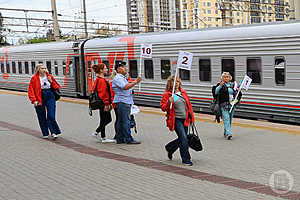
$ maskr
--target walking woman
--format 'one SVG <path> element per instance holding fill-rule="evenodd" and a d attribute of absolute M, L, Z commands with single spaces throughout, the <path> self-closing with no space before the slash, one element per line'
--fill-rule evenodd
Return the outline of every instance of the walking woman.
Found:
<path fill-rule="evenodd" d="M 56 107 L 56 103 L 54 95 L 51 89 L 51 87 L 54 89 L 59 90 L 60 86 L 57 82 L 52 75 L 48 74 L 47 69 L 44 64 L 38 64 L 35 69 L 35 73 L 32 77 L 29 84 L 28 91 L 28 96 L 31 102 L 34 106 L 36 111 L 40 127 L 42 132 L 43 138 L 48 139 L 49 137 L 49 130 L 50 130 L 52 138 L 56 139 L 61 132 L 55 118 Z"/>
<path fill-rule="evenodd" d="M 224 125 L 224 135 L 225 139 L 230 140 L 232 139 L 231 126 L 232 120 L 235 110 L 236 103 L 234 102 L 233 101 L 237 93 L 237 89 L 234 89 L 234 85 L 231 81 L 232 77 L 229 72 L 223 72 L 221 76 L 221 81 L 215 86 L 213 86 L 212 91 L 214 97 L 219 100 L 219 104 L 221 109 L 223 123 Z M 237 98 L 239 102 L 242 96 L 242 93 L 240 92 Z M 233 104 L 233 108 L 231 112 L 229 112 L 231 108 Z"/>
<path fill-rule="evenodd" d="M 187 136 L 188 127 L 192 121 L 194 123 L 194 116 L 192 106 L 190 102 L 189 98 L 185 90 L 181 88 L 181 82 L 180 78 L 176 77 L 175 92 L 174 96 L 172 96 L 172 91 L 174 78 L 174 74 L 168 78 L 165 92 L 162 97 L 160 104 L 162 111 L 166 112 L 167 121 L 167 125 L 170 131 L 175 130 L 176 134 L 177 134 L 178 138 L 172 141 L 165 146 L 166 151 L 167 150 L 169 159 L 172 160 L 173 154 L 179 147 L 182 160 L 182 163 L 185 165 L 192 166 L 191 157 L 189 152 L 189 148 Z"/>
<path fill-rule="evenodd" d="M 112 121 L 111 112 L 110 112 L 112 108 L 113 94 L 111 86 L 108 79 L 107 81 L 104 77 L 108 70 L 105 64 L 101 63 L 97 65 L 93 65 L 92 68 L 97 75 L 97 77 L 93 85 L 93 92 L 95 89 L 98 93 L 99 98 L 103 101 L 104 105 L 105 106 L 100 109 L 99 108 L 100 120 L 99 125 L 95 133 L 91 134 L 94 136 L 98 137 L 100 132 L 101 134 L 101 142 L 106 143 L 111 142 L 115 142 L 115 140 L 109 139 L 106 138 L 105 127 Z"/>

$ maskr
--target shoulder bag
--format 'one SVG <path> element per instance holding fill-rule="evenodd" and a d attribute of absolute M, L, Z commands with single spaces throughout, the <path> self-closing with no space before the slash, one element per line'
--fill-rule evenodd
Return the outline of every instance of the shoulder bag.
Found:
<path fill-rule="evenodd" d="M 187 136 L 189 147 L 196 151 L 202 151 L 203 149 L 203 147 L 201 141 L 199 137 L 198 132 L 194 123 L 191 123 L 189 127 L 189 130 Z"/>
<path fill-rule="evenodd" d="M 99 98 L 97 90 L 98 80 L 97 80 L 95 88 L 93 92 L 93 93 L 90 94 L 89 99 L 89 109 L 92 110 L 96 110 L 101 108 L 104 107 L 104 101 L 103 103 L 102 99 Z"/>

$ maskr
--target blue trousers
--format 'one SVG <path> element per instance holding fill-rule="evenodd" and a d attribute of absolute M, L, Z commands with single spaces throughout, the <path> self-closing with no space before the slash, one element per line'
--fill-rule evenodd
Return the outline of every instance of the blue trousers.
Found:
<path fill-rule="evenodd" d="M 49 130 L 47 129 L 50 129 L 51 134 L 60 134 L 61 132 L 59 127 L 55 119 L 56 102 L 55 101 L 53 93 L 50 88 L 46 90 L 42 90 L 42 97 L 43 105 L 36 106 L 35 108 L 37 115 L 39 123 L 43 136 L 48 136 L 49 134 Z"/>
<path fill-rule="evenodd" d="M 166 145 L 166 149 L 169 153 L 173 154 L 178 148 L 180 149 L 180 153 L 182 160 L 182 162 L 185 162 L 190 161 L 191 157 L 189 152 L 189 148 L 187 136 L 188 129 L 189 128 L 184 126 L 184 119 L 181 119 L 175 118 L 175 131 L 178 137 L 178 138 L 172 141 Z"/>
<path fill-rule="evenodd" d="M 130 124 L 130 118 L 131 106 L 132 105 L 120 102 L 118 103 L 116 103 L 116 111 L 117 115 L 116 126 L 116 131 L 117 129 L 115 140 L 116 138 L 117 142 L 125 142 L 125 143 L 133 141 L 133 139 L 131 135 Z"/>
<path fill-rule="evenodd" d="M 225 106 L 227 107 L 221 107 L 222 114 L 222 118 L 224 126 L 224 135 L 227 135 L 232 134 L 231 131 L 231 125 L 233 116 L 235 111 L 235 107 L 234 106 L 231 112 L 232 113 L 229 113 L 230 107 L 231 106 Z"/>

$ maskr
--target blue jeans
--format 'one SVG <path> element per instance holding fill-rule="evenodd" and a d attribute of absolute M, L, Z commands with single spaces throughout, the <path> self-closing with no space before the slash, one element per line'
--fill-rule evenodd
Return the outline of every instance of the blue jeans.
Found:
<path fill-rule="evenodd" d="M 42 90 L 42 100 L 43 104 L 39 106 L 36 106 L 35 108 L 37 115 L 39 123 L 43 136 L 48 136 L 49 134 L 49 130 L 47 129 L 50 129 L 51 134 L 60 134 L 61 132 L 59 127 L 55 119 L 56 102 L 55 101 L 53 92 L 49 89 L 45 90 Z"/>
<path fill-rule="evenodd" d="M 229 111 L 231 106 L 227 106 L 225 107 L 221 107 L 222 115 L 223 122 L 224 126 L 224 135 L 227 135 L 232 134 L 231 131 L 231 125 L 233 116 L 235 111 L 235 107 L 234 106 L 232 110 L 230 114 Z"/>
<path fill-rule="evenodd" d="M 185 119 L 181 119 L 175 118 L 175 131 L 178 137 L 178 138 L 172 141 L 166 145 L 166 149 L 169 153 L 173 154 L 178 148 L 180 149 L 180 153 L 182 160 L 182 162 L 185 162 L 190 161 L 191 157 L 189 152 L 189 148 L 187 136 L 188 127 L 185 127 L 184 124 Z"/>
<path fill-rule="evenodd" d="M 116 138 L 117 142 L 125 142 L 125 143 L 133 141 L 133 139 L 131 135 L 130 124 L 130 120 L 131 104 L 128 104 L 120 102 L 118 103 L 116 103 L 117 121 L 116 119 L 116 131 L 117 129 L 115 140 Z"/>

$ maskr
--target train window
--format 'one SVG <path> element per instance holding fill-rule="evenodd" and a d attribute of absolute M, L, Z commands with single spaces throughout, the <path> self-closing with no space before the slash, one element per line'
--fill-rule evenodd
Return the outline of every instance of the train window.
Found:
<path fill-rule="evenodd" d="M 19 74 L 22 74 L 22 62 L 18 62 L 18 66 Z"/>
<path fill-rule="evenodd" d="M 199 59 L 199 77 L 200 81 L 211 81 L 211 63 L 210 59 Z"/>
<path fill-rule="evenodd" d="M 31 65 L 32 74 L 34 74 L 36 65 L 35 61 L 33 61 L 32 60 Z"/>
<path fill-rule="evenodd" d="M 277 85 L 284 85 L 285 83 L 285 72 L 286 62 L 284 57 L 275 57 L 275 67 L 274 65 L 275 71 L 275 81 Z"/>
<path fill-rule="evenodd" d="M 66 75 L 66 62 L 64 61 L 62 61 L 63 69 L 63 75 Z"/>
<path fill-rule="evenodd" d="M 105 60 L 101 62 L 104 63 L 106 66 L 108 70 L 106 74 L 105 73 L 104 77 L 109 77 L 110 75 L 110 68 L 109 61 L 108 60 Z"/>
<path fill-rule="evenodd" d="M 54 61 L 55 76 L 56 75 L 58 75 L 58 62 L 56 61 Z"/>
<path fill-rule="evenodd" d="M 25 74 L 29 74 L 29 67 L 28 62 L 25 62 Z"/>
<path fill-rule="evenodd" d="M 235 79 L 235 72 L 234 74 L 235 70 L 234 59 L 222 59 L 222 73 L 225 72 L 229 72 L 232 77 L 232 81 L 236 80 Z"/>
<path fill-rule="evenodd" d="M 261 63 L 261 59 L 259 58 L 247 58 L 247 75 L 252 79 L 252 83 L 262 84 L 261 83 L 261 70 L 262 68 Z"/>
<path fill-rule="evenodd" d="M 129 72 L 130 78 L 137 78 L 138 75 L 137 62 L 136 60 L 130 60 L 129 63 Z"/>
<path fill-rule="evenodd" d="M 12 65 L 12 73 L 16 73 L 16 64 L 13 60 Z"/>
<path fill-rule="evenodd" d="M 43 64 L 43 61 L 38 61 L 38 64 Z"/>
<path fill-rule="evenodd" d="M 10 73 L 10 65 L 7 61 L 6 66 L 6 72 L 9 73 Z"/>
<path fill-rule="evenodd" d="M 179 76 L 181 79 L 182 80 L 190 80 L 190 71 L 188 70 L 183 69 L 179 69 Z"/>
<path fill-rule="evenodd" d="M 171 75 L 171 71 L 170 60 L 161 60 L 161 79 L 166 79 Z"/>
<path fill-rule="evenodd" d="M 73 60 L 69 60 L 69 67 L 68 74 L 71 78 L 73 75 Z"/>
<path fill-rule="evenodd" d="M 5 73 L 4 66 L 4 62 L 1 62 L 1 72 L 4 73 Z"/>
<path fill-rule="evenodd" d="M 46 61 L 46 66 L 49 74 L 53 73 L 51 71 L 51 61 Z"/>
<path fill-rule="evenodd" d="M 144 60 L 144 70 L 145 78 L 148 79 L 152 79 L 154 78 L 153 67 L 153 61 L 151 60 Z"/>

